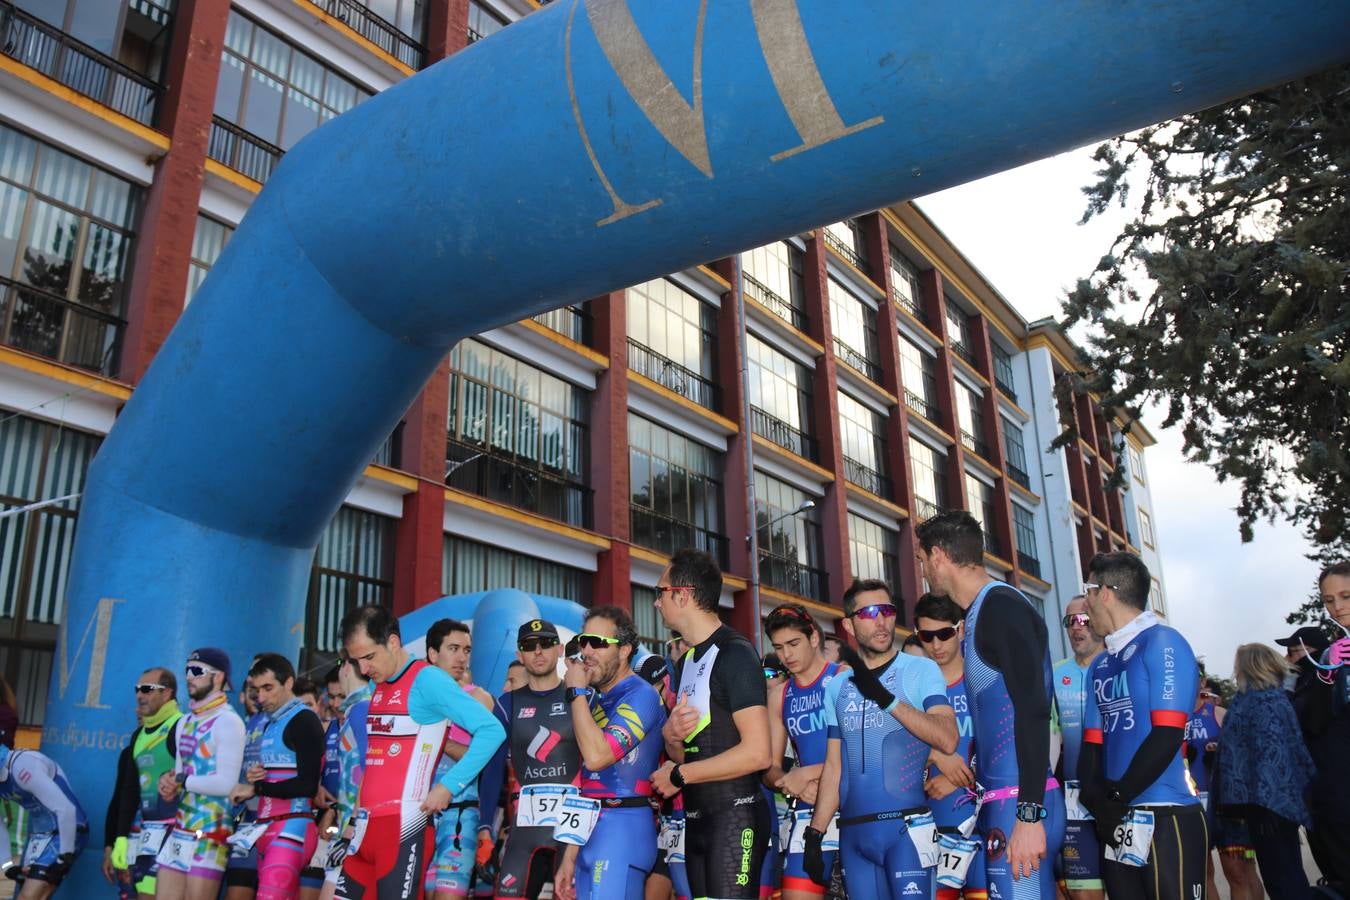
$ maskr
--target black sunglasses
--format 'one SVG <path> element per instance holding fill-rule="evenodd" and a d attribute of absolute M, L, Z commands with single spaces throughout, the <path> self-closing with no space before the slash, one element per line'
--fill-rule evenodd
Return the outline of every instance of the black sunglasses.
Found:
<path fill-rule="evenodd" d="M 163 691 L 168 689 L 166 686 L 158 684 L 141 683 L 134 686 L 134 691 L 139 694 L 149 694 L 156 691 Z"/>
<path fill-rule="evenodd" d="M 580 633 L 575 639 L 579 647 L 595 650 L 601 650 L 608 646 L 620 644 L 619 639 L 590 633 Z"/>
<path fill-rule="evenodd" d="M 528 639 L 518 642 L 518 650 L 527 653 L 542 649 L 551 649 L 559 644 L 559 640 L 554 638 L 539 638 L 535 639 Z"/>
<path fill-rule="evenodd" d="M 930 643 L 936 640 L 944 641 L 949 640 L 955 636 L 957 632 L 956 627 L 948 626 L 935 630 L 918 629 L 916 633 L 921 641 L 925 643 Z"/>

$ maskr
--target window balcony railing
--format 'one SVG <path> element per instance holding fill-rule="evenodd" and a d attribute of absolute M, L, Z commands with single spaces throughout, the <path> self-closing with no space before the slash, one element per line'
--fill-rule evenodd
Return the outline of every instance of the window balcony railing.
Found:
<path fill-rule="evenodd" d="M 445 481 L 447 486 L 524 510 L 570 525 L 586 528 L 592 527 L 593 490 L 560 474 L 541 467 L 537 462 L 516 457 L 482 446 L 447 440 L 447 471 Z"/>
<path fill-rule="evenodd" d="M 284 153 L 283 149 L 256 136 L 219 116 L 214 116 L 212 122 L 207 151 L 209 157 L 260 183 L 265 182 L 276 167 Z"/>
<path fill-rule="evenodd" d="M 988 524 L 984 523 L 982 527 L 984 538 L 984 548 L 987 553 L 996 556 L 1001 556 L 1001 547 L 997 535 L 992 530 Z"/>
<path fill-rule="evenodd" d="M 892 496 L 891 480 L 879 472 L 848 456 L 844 456 L 844 466 L 846 480 L 876 496 L 888 499 Z"/>
<path fill-rule="evenodd" d="M 761 552 L 759 562 L 760 584 L 796 595 L 824 602 L 825 596 L 826 577 L 823 570 L 807 566 L 795 560 L 776 556 L 765 552 Z"/>
<path fill-rule="evenodd" d="M 417 70 L 422 68 L 426 60 L 426 48 L 412 38 L 356 0 L 322 0 L 327 12 L 345 23 L 363 37 L 410 68 Z"/>
<path fill-rule="evenodd" d="M 935 424 L 940 424 L 939 413 L 937 406 L 910 389 L 905 389 L 905 403 L 912 410 Z"/>
<path fill-rule="evenodd" d="M 1014 403 L 1018 402 L 1017 394 L 1009 379 L 996 371 L 994 381 L 997 388 L 1001 392 Z"/>
<path fill-rule="evenodd" d="M 926 326 L 927 324 L 927 318 L 921 306 L 910 297 L 905 295 L 893 286 L 891 287 L 891 296 L 894 302 L 905 312 L 913 318 Z"/>
<path fill-rule="evenodd" d="M 785 321 L 789 322 L 800 331 L 805 331 L 807 327 L 807 319 L 805 313 L 752 276 L 745 274 L 744 278 L 746 294 Z"/>
<path fill-rule="evenodd" d="M 0 52 L 112 110 L 146 125 L 155 125 L 162 87 L 151 79 L 4 0 L 0 0 Z"/>
<path fill-rule="evenodd" d="M 987 443 L 977 438 L 968 431 L 960 429 L 960 438 L 962 445 L 982 458 L 988 460 L 990 455 Z"/>
<path fill-rule="evenodd" d="M 827 245 L 857 269 L 865 273 L 869 271 L 867 261 L 855 247 L 847 243 L 827 228 L 822 231 Z"/>
<path fill-rule="evenodd" d="M 679 549 L 691 547 L 710 553 L 724 569 L 729 565 L 729 539 L 721 534 L 669 516 L 663 515 L 645 507 L 630 504 L 631 539 L 634 543 L 669 556 Z"/>
<path fill-rule="evenodd" d="M 757 407 L 751 406 L 751 422 L 753 432 L 800 457 L 813 461 L 818 461 L 818 445 L 816 439 L 797 428 Z"/>
<path fill-rule="evenodd" d="M 835 337 L 834 342 L 836 358 L 862 374 L 871 381 L 880 384 L 882 375 L 880 364 L 846 343 L 841 338 Z"/>
<path fill-rule="evenodd" d="M 112 375 L 125 321 L 116 317 L 4 278 L 0 278 L 0 343 L 105 375 Z"/>
<path fill-rule="evenodd" d="M 628 343 L 628 365 L 633 371 L 690 400 L 714 412 L 720 408 L 720 389 L 711 380 L 660 354 L 648 347 L 629 338 Z"/>
<path fill-rule="evenodd" d="M 1029 475 L 1021 468 L 1011 463 L 1008 463 L 1007 470 L 1009 477 L 1015 482 L 1025 488 L 1030 489 L 1030 482 Z"/>
<path fill-rule="evenodd" d="M 1017 553 L 1017 566 L 1020 570 L 1033 576 L 1039 578 L 1041 574 L 1041 565 L 1037 558 L 1019 550 Z"/>
<path fill-rule="evenodd" d="M 466 28 L 467 39 L 467 43 L 471 45 L 472 44 L 483 39 L 484 35 L 471 27 Z"/>
<path fill-rule="evenodd" d="M 583 309 L 575 306 L 567 306 L 533 316 L 534 321 L 576 343 L 588 346 L 591 338 L 591 315 Z"/>
<path fill-rule="evenodd" d="M 960 340 L 952 339 L 949 343 L 952 352 L 966 362 L 973 368 L 977 367 L 976 359 L 973 352 L 969 346 Z"/>
<path fill-rule="evenodd" d="M 936 515 L 940 512 L 939 507 L 933 502 L 924 498 L 915 496 L 914 501 L 914 511 L 917 519 L 920 523 Z"/>

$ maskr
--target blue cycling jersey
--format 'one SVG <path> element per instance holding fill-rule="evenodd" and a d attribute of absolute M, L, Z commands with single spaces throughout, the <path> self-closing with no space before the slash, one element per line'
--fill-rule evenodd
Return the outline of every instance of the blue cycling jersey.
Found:
<path fill-rule="evenodd" d="M 1052 678 L 1059 723 L 1062 736 L 1062 772 L 1064 779 L 1077 780 L 1077 771 L 1083 736 L 1083 723 L 1088 702 L 1087 675 L 1091 665 L 1084 667 L 1079 665 L 1073 656 L 1057 662 L 1053 667 Z"/>
<path fill-rule="evenodd" d="M 946 696 L 956 716 L 959 739 L 955 753 L 972 767 L 973 733 L 973 723 L 970 716 L 964 678 L 960 678 L 946 687 Z M 938 827 L 957 827 L 969 818 L 974 810 L 972 796 L 965 788 L 959 788 L 954 792 L 941 799 L 930 799 L 929 805 Z M 930 769 L 931 776 L 939 774 L 937 767 L 933 765 Z"/>
<path fill-rule="evenodd" d="M 617 761 L 612 765 L 598 771 L 582 766 L 580 778 L 583 795 L 595 797 L 627 797 L 652 795 L 649 777 L 659 766 L 663 743 L 661 731 L 666 719 L 665 709 L 656 690 L 639 676 L 630 675 L 604 693 L 593 696 L 590 704 L 593 717 L 613 750 Z"/>
<path fill-rule="evenodd" d="M 335 717 L 328 724 L 325 734 L 325 742 L 324 761 L 321 777 L 321 785 L 331 796 L 336 797 L 341 788 L 340 742 L 342 725 L 342 720 Z"/>
<path fill-rule="evenodd" d="M 824 764 L 828 737 L 825 710 L 825 697 L 826 689 L 838 671 L 837 663 L 827 663 L 814 681 L 806 685 L 799 685 L 795 677 L 789 678 L 783 687 L 782 719 L 798 765 Z"/>
<path fill-rule="evenodd" d="M 1185 727 L 1185 741 L 1192 760 L 1189 769 L 1197 790 L 1203 794 L 1210 790 L 1210 773 L 1205 757 L 1205 748 L 1209 743 L 1219 741 L 1222 728 L 1218 720 L 1214 704 L 1206 701 L 1199 710 L 1193 712 Z"/>
<path fill-rule="evenodd" d="M 1113 782 L 1122 778 L 1141 745 L 1155 725 L 1183 729 L 1189 719 L 1198 688 L 1198 667 L 1192 649 L 1178 631 L 1162 624 L 1146 625 L 1116 653 L 1104 652 L 1092 663 L 1091 674 L 1094 702 L 1088 704 L 1084 726 L 1084 741 L 1102 744 L 1105 777 Z M 1199 803 L 1186 781 L 1184 758 L 1179 751 L 1158 779 L 1132 800 L 1135 805 Z"/>
<path fill-rule="evenodd" d="M 829 740 L 841 740 L 840 816 L 845 819 L 924 806 L 923 778 L 930 746 L 907 731 L 894 716 L 860 695 L 850 672 L 838 672 L 826 688 L 826 722 Z M 898 653 L 879 676 L 882 684 L 901 701 L 924 711 L 949 704 L 940 668 L 929 659 Z"/>

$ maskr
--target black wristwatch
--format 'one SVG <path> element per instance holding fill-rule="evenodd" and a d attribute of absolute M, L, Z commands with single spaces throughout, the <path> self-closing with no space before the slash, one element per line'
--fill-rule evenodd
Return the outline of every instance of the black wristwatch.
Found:
<path fill-rule="evenodd" d="M 589 702 L 590 694 L 590 689 L 586 688 L 568 687 L 565 692 L 565 698 L 569 704 L 579 697 L 585 697 Z"/>
<path fill-rule="evenodd" d="M 682 765 L 678 764 L 671 769 L 670 776 L 671 783 L 677 788 L 682 789 L 686 786 L 686 782 L 680 770 Z"/>
<path fill-rule="evenodd" d="M 1049 815 L 1043 804 L 1023 800 L 1016 805 L 1016 820 L 1025 823 L 1034 824 L 1043 820 Z"/>

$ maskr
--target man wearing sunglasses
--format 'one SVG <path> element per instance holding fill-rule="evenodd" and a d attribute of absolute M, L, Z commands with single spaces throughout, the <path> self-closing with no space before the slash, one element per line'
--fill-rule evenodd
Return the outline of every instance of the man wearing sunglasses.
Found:
<path fill-rule="evenodd" d="M 758 900 L 759 876 L 768 844 L 771 816 L 760 788 L 761 773 L 771 765 L 765 682 L 760 657 L 745 637 L 721 623 L 718 610 L 723 584 L 720 568 L 708 553 L 691 549 L 678 550 L 657 583 L 656 608 L 668 628 L 678 630 L 691 647 L 679 661 L 677 703 L 662 730 L 668 761 L 651 775 L 653 788 L 665 798 L 682 793 L 686 820 L 686 871 L 693 897 L 726 900 Z"/>
<path fill-rule="evenodd" d="M 486 862 L 496 836 L 493 824 L 509 757 L 520 792 L 513 821 L 501 852 L 495 894 L 499 898 L 536 897 L 553 879 L 562 860 L 562 845 L 553 839 L 552 811 L 563 788 L 579 784 L 580 756 L 565 688 L 557 668 L 563 650 L 558 631 L 551 622 L 535 618 L 521 625 L 517 635 L 518 657 L 526 669 L 526 685 L 498 697 L 494 712 L 506 729 L 508 738 L 487 766 L 480 782 L 479 861 Z"/>
<path fill-rule="evenodd" d="M 245 724 L 228 703 L 231 665 L 228 655 L 220 648 L 204 647 L 190 653 L 185 668 L 185 682 L 191 710 L 180 724 L 175 768 L 159 777 L 159 795 L 165 802 L 177 802 L 176 824 L 159 852 L 156 897 L 162 900 L 215 900 L 229 853 L 226 841 L 235 824 L 228 797 L 241 772 L 245 739 Z"/>
<path fill-rule="evenodd" d="M 981 785 L 986 789 L 976 828 L 985 846 L 985 869 L 990 896 L 1053 899 L 1057 888 L 1051 871 L 1042 865 L 1058 853 L 1063 834 L 1064 797 L 1051 771 L 1051 667 L 1046 623 L 1024 594 L 1008 584 L 994 580 L 985 569 L 983 527 L 966 511 L 952 510 L 931 517 L 916 527 L 916 557 L 932 591 L 948 596 L 966 611 L 962 647 L 969 705 Z"/>
<path fill-rule="evenodd" d="M 1079 801 L 1078 765 L 1083 738 L 1083 723 L 1090 695 L 1087 674 L 1092 662 L 1103 649 L 1102 639 L 1092 628 L 1085 598 L 1080 594 L 1067 603 L 1062 621 L 1073 655 L 1055 664 L 1051 672 L 1062 739 L 1062 749 L 1058 771 L 1065 786 L 1066 806 L 1065 836 L 1058 871 L 1071 900 L 1102 900 L 1104 893 L 1101 872 L 1101 849 L 1090 814 Z"/>
<path fill-rule="evenodd" d="M 931 752 L 929 758 L 931 764 L 925 789 L 938 831 L 947 835 L 952 851 L 971 855 L 960 886 L 942 884 L 937 888 L 936 900 L 955 900 L 963 895 L 967 900 L 986 900 L 986 889 L 983 856 L 969 840 L 973 829 L 975 774 L 973 767 L 973 726 L 970 718 L 961 641 L 964 635 L 964 611 L 948 597 L 928 592 L 915 605 L 915 632 L 927 657 L 938 665 L 947 686 L 946 693 L 958 723 L 958 745 L 954 753 Z M 961 881 L 955 872 L 949 872 L 948 881 Z"/>
<path fill-rule="evenodd" d="M 958 745 L 958 729 L 939 668 L 929 659 L 900 654 L 894 638 L 898 612 L 888 585 L 878 580 L 855 580 L 843 595 L 844 628 L 860 648 L 841 647 L 841 660 L 851 667 L 833 677 L 825 692 L 826 754 L 810 828 L 805 831 L 803 866 L 817 884 L 827 883 L 822 844 L 833 817 L 838 811 L 839 851 L 849 896 L 884 898 L 932 897 L 937 840 L 923 790 L 924 772 L 931 749 L 952 753 Z"/>
<path fill-rule="evenodd" d="M 583 797 L 600 799 L 599 818 L 583 846 L 568 845 L 555 883 L 562 900 L 619 900 L 643 896 L 645 879 L 655 863 L 657 833 L 652 812 L 652 791 L 649 775 L 658 765 L 663 746 L 661 730 L 667 716 L 657 690 L 631 669 L 632 656 L 637 647 L 637 635 L 630 615 L 615 607 L 595 607 L 588 614 L 578 639 L 582 660 L 568 660 L 565 681 L 574 730 L 583 760 L 581 783 Z"/>

